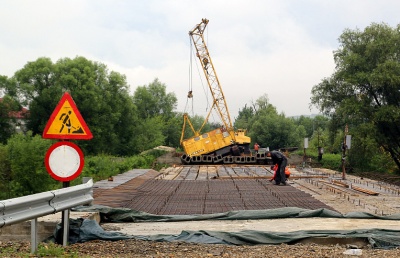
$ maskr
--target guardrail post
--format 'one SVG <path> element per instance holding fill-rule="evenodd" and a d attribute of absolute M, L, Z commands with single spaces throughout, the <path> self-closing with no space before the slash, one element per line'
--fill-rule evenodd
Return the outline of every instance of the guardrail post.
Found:
<path fill-rule="evenodd" d="M 37 251 L 38 243 L 38 222 L 37 218 L 35 218 L 31 220 L 31 252 L 32 254 L 36 252 Z"/>
<path fill-rule="evenodd" d="M 69 209 L 66 209 L 62 211 L 62 222 L 63 228 L 62 226 L 63 234 L 63 240 L 62 242 L 63 246 L 67 246 L 68 245 L 69 231 Z M 63 182 L 63 188 L 65 189 L 69 187 L 70 185 L 70 181 L 65 181 L 67 182 Z"/>
<path fill-rule="evenodd" d="M 5 224 L 4 216 L 5 208 L 5 204 L 2 202 L 0 202 L 0 216 L 4 218 L 0 218 L 0 228 L 4 226 Z"/>
<path fill-rule="evenodd" d="M 65 209 L 67 210 L 62 211 L 63 216 L 63 246 L 67 246 L 68 245 L 69 231 L 69 209 Z"/>

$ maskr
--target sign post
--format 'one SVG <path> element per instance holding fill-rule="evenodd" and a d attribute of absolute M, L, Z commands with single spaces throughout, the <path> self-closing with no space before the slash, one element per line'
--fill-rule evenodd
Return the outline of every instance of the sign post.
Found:
<path fill-rule="evenodd" d="M 70 182 L 81 174 L 84 164 L 84 156 L 82 150 L 75 144 L 68 141 L 72 139 L 81 140 L 88 140 L 94 138 L 78 109 L 70 94 L 65 92 L 49 119 L 44 130 L 42 137 L 46 139 L 59 139 L 60 141 L 52 145 L 47 152 L 45 158 L 45 165 L 48 172 L 54 179 L 63 182 L 63 188 L 66 188 L 70 186 Z M 62 240 L 63 246 L 66 246 L 69 235 L 69 209 L 62 211 L 62 228 L 63 236 Z"/>

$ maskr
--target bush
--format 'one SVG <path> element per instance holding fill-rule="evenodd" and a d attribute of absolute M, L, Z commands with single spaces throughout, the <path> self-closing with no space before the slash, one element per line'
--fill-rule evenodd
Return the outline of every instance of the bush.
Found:
<path fill-rule="evenodd" d="M 0 199 L 7 199 L 62 188 L 62 183 L 53 179 L 46 170 L 44 162 L 45 155 L 48 150 L 55 141 L 46 140 L 37 135 L 34 138 L 30 132 L 25 135 L 21 134 L 16 134 L 10 138 L 7 145 L 0 145 Z M 128 157 L 117 157 L 103 154 L 101 155 L 84 157 L 85 162 L 83 170 L 80 176 L 71 182 L 71 186 L 82 184 L 82 177 L 91 177 L 95 181 L 104 180 L 108 178 L 128 171 L 132 169 L 138 169 L 151 168 L 156 158 L 166 153 L 164 150 L 150 150 L 140 155 Z"/>
<path fill-rule="evenodd" d="M 370 167 L 369 171 L 379 172 L 386 173 L 394 173 L 398 172 L 398 169 L 396 165 L 393 160 L 388 153 L 384 153 L 379 155 L 374 155 L 371 159 L 369 163 L 369 167 Z"/>
<path fill-rule="evenodd" d="M 322 158 L 319 162 L 318 159 L 318 152 L 319 151 L 310 149 L 306 151 L 307 158 L 311 158 L 311 166 L 316 167 L 321 167 L 337 171 L 341 171 L 341 154 L 337 154 L 327 153 L 323 154 Z M 299 155 L 304 155 L 304 154 L 303 150 L 299 150 L 295 153 Z"/>
<path fill-rule="evenodd" d="M 132 169 L 138 169 L 151 168 L 152 165 L 156 158 L 164 154 L 166 151 L 158 150 L 152 150 L 148 151 L 144 154 L 128 157 L 117 157 L 103 154 L 103 155 L 85 157 L 85 164 L 82 173 L 78 179 L 76 184 L 80 184 L 83 177 L 92 177 L 94 182 L 107 179 L 111 176 L 114 176 L 128 171 Z"/>
<path fill-rule="evenodd" d="M 10 191 L 11 171 L 11 166 L 10 161 L 8 157 L 8 147 L 5 145 L 0 144 L 0 200 L 10 198 L 11 194 Z"/>
<path fill-rule="evenodd" d="M 101 180 L 118 173 L 117 169 L 115 165 L 118 162 L 113 162 L 113 157 L 108 155 L 102 155 L 85 157 L 85 162 L 84 167 L 82 173 L 79 177 L 92 177 L 94 181 L 98 181 Z"/>
<path fill-rule="evenodd" d="M 29 131 L 26 135 L 18 134 L 13 135 L 8 141 L 8 159 L 10 163 L 11 175 L 9 187 L 10 187 L 10 198 L 15 197 L 28 195 L 47 191 L 56 189 L 60 187 L 60 183 L 52 178 L 46 170 L 44 163 L 45 154 L 53 142 L 48 140 L 42 139 L 41 136 L 37 135 L 33 137 Z"/>
<path fill-rule="evenodd" d="M 325 168 L 333 170 L 340 171 L 341 169 L 342 164 L 341 155 L 339 154 L 334 154 L 326 153 L 328 154 L 323 154 L 321 161 L 318 162 L 320 162 L 322 167 Z"/>

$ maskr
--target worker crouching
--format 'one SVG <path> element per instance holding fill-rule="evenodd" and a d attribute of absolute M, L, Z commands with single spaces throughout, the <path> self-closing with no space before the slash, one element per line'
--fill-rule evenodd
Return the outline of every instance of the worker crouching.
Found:
<path fill-rule="evenodd" d="M 274 171 L 273 177 L 269 180 L 270 182 L 274 181 L 276 177 L 276 173 L 278 169 L 278 165 L 277 164 L 273 166 L 271 166 L 271 170 Z M 286 180 L 290 177 L 291 173 L 288 167 L 287 168 L 286 166 L 285 171 Z"/>
<path fill-rule="evenodd" d="M 275 185 L 287 185 L 286 181 L 286 177 L 285 172 L 287 164 L 287 159 L 284 154 L 278 151 L 268 151 L 267 153 L 267 157 L 271 157 L 272 161 L 274 165 L 277 165 L 277 167 L 274 180 L 275 180 Z"/>

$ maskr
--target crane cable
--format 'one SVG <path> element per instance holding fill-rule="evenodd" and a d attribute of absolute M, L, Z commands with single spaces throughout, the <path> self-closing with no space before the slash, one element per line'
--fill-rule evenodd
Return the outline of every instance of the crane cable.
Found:
<path fill-rule="evenodd" d="M 184 110 L 185 113 L 188 109 L 189 101 L 189 99 L 193 99 L 191 101 L 191 109 L 190 113 L 194 116 L 194 107 L 193 86 L 193 56 L 195 55 L 194 51 L 191 37 L 189 36 L 190 51 L 189 72 L 189 88 L 186 102 Z M 196 65 L 197 70 L 201 83 L 206 99 L 206 113 L 210 111 L 207 110 L 210 108 L 209 94 L 208 85 L 206 87 L 205 84 L 202 78 L 201 72 L 199 66 L 197 62 L 194 62 Z M 212 112 L 211 115 L 212 119 L 214 122 L 216 121 L 214 112 Z M 207 34 L 207 42 L 208 40 L 208 27 L 206 28 Z M 214 109 L 215 111 L 215 106 Z"/>
<path fill-rule="evenodd" d="M 190 44 L 190 55 L 189 74 L 189 87 L 188 96 L 185 108 L 185 112 L 187 109 L 188 103 L 188 99 L 192 97 L 192 102 L 191 113 L 194 114 L 194 109 L 193 102 L 194 97 L 193 96 L 193 58 L 192 58 L 195 54 L 193 48 L 192 42 L 190 37 L 189 36 Z M 199 66 L 197 62 L 194 62 L 196 65 L 197 70 L 204 93 L 206 97 L 206 103 L 207 101 L 206 108 L 206 113 L 210 105 L 209 98 L 208 86 L 205 86 L 205 84 L 203 81 L 201 72 Z"/>
<path fill-rule="evenodd" d="M 191 98 L 193 99 L 192 90 L 193 85 L 192 66 L 192 46 L 191 41 L 189 36 L 190 53 L 189 70 L 189 88 L 188 93 L 184 110 L 184 113 L 186 113 L 188 106 L 189 98 Z M 193 100 L 192 101 L 191 113 L 193 113 Z"/>

